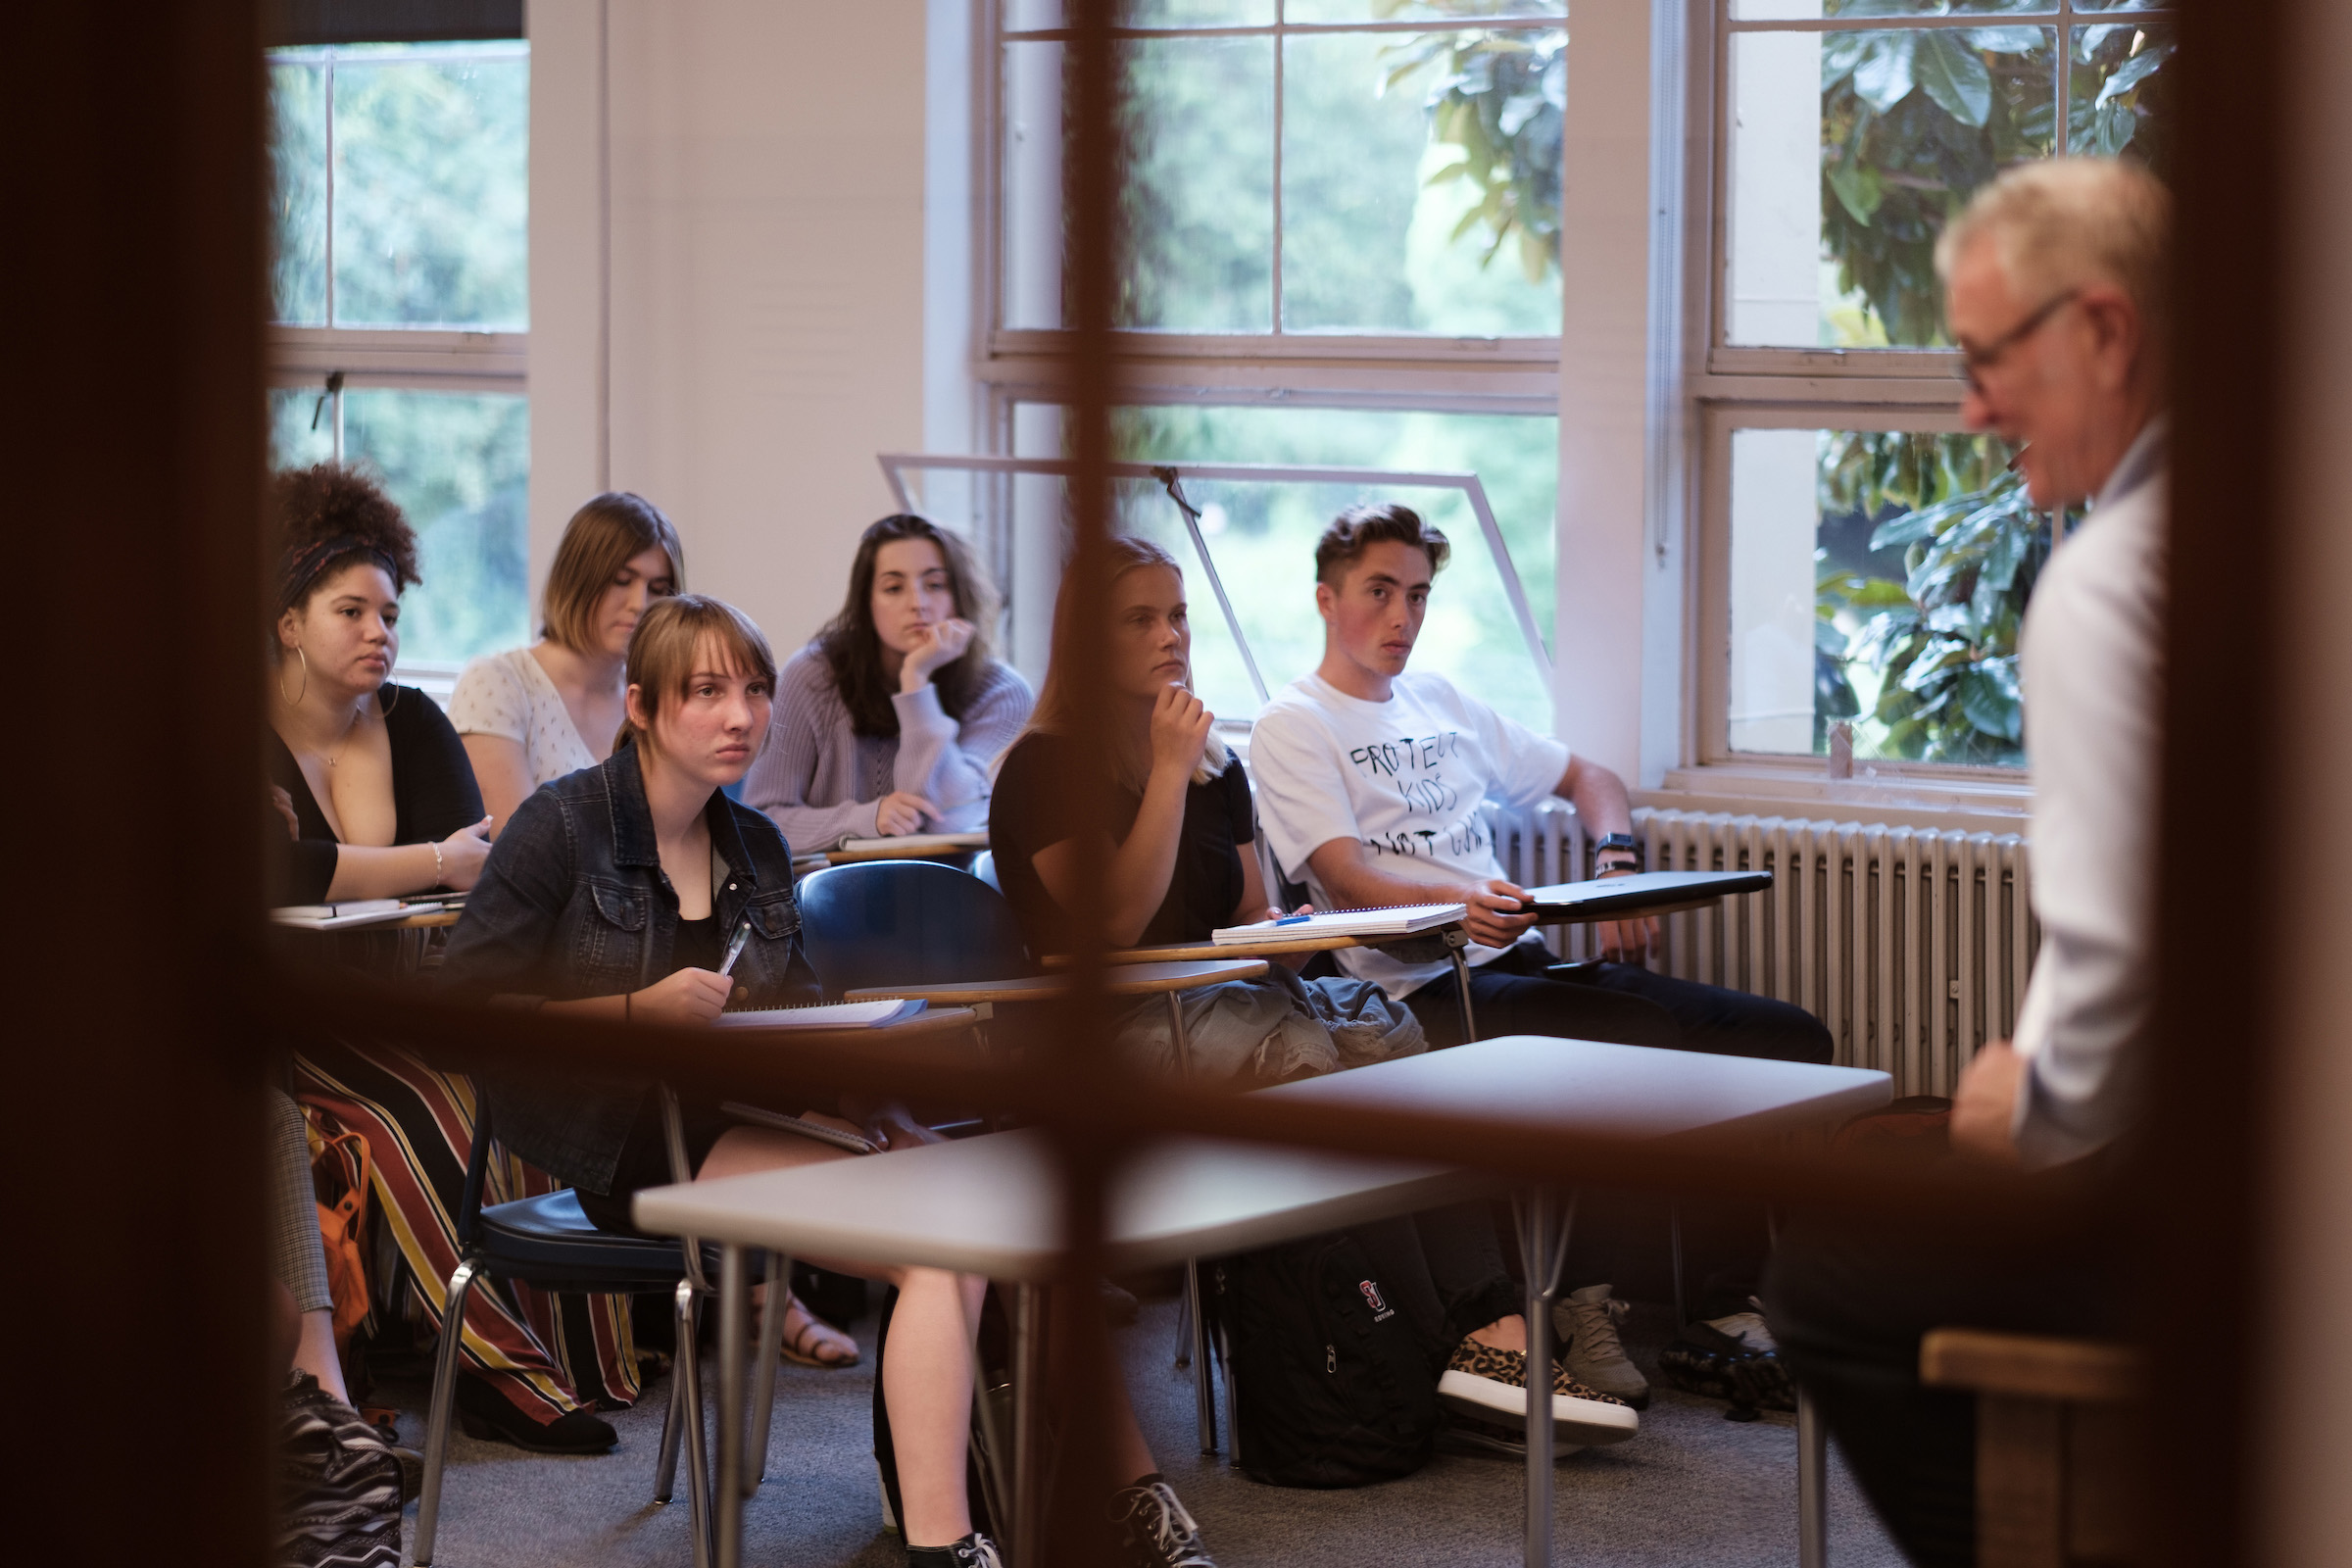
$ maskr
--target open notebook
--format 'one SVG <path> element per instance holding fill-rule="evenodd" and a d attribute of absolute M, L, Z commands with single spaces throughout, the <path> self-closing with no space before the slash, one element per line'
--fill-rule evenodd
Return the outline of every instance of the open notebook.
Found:
<path fill-rule="evenodd" d="M 1467 912 L 1465 905 L 1457 903 L 1389 906 L 1314 913 L 1302 919 L 1295 918 L 1215 929 L 1211 941 L 1221 946 L 1312 936 L 1338 936 L 1358 937 L 1406 935 L 1458 922 Z"/>
<path fill-rule="evenodd" d="M 928 1004 L 918 998 L 820 1004 L 793 1007 L 723 1012 L 713 1022 L 720 1027 L 768 1030 L 879 1028 L 922 1013 Z"/>
<path fill-rule="evenodd" d="M 1545 886 L 1527 890 L 1541 919 L 1579 918 L 1608 915 L 1639 915 L 1647 909 L 1763 890 L 1774 885 L 1770 871 L 1691 872 L 1665 871 Z"/>

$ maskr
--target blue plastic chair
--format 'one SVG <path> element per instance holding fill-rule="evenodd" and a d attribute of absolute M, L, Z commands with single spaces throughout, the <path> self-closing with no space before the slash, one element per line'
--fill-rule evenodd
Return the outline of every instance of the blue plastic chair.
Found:
<path fill-rule="evenodd" d="M 836 866 L 811 873 L 797 884 L 804 950 L 830 1000 L 858 988 L 943 984 L 1036 974 L 1010 905 L 996 890 L 966 871 L 921 860 L 883 860 Z"/>

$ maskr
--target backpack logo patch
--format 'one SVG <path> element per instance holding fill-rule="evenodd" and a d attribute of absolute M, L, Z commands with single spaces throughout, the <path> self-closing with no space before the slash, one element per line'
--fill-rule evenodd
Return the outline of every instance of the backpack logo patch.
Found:
<path fill-rule="evenodd" d="M 1385 1321 L 1389 1317 L 1394 1315 L 1394 1309 L 1388 1306 L 1375 1281 L 1367 1279 L 1359 1281 L 1358 1289 L 1372 1310 L 1375 1322 Z"/>

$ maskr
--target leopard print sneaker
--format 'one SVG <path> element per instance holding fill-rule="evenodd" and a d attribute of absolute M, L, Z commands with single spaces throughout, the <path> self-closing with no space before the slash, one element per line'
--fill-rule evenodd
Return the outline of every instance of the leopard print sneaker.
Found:
<path fill-rule="evenodd" d="M 1523 1425 L 1527 1414 L 1527 1357 L 1524 1351 L 1497 1348 L 1465 1337 L 1455 1348 L 1437 1388 L 1441 1401 L 1459 1414 L 1488 1424 Z M 1639 1415 L 1622 1401 L 1584 1386 L 1555 1364 L 1552 1382 L 1552 1415 L 1555 1444 L 1572 1446 L 1599 1446 L 1626 1441 L 1639 1432 Z"/>

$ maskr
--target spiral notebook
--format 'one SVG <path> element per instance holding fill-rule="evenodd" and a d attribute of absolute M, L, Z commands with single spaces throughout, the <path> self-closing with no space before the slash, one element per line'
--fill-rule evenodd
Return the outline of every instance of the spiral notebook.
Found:
<path fill-rule="evenodd" d="M 718 1027 L 770 1030 L 880 1028 L 918 1015 L 926 1009 L 927 1004 L 918 998 L 723 1012 L 713 1022 Z"/>
<path fill-rule="evenodd" d="M 272 923 L 302 929 L 322 931 L 345 930 L 392 922 L 447 906 L 440 900 L 385 899 L 275 907 L 269 912 Z"/>
<path fill-rule="evenodd" d="M 1462 919 L 1467 911 L 1465 905 L 1455 903 L 1374 907 L 1314 913 L 1303 918 L 1263 921 L 1242 926 L 1214 929 L 1212 943 L 1222 946 L 1237 946 L 1271 940 L 1323 936 L 1362 937 L 1406 935 L 1451 924 Z"/>

